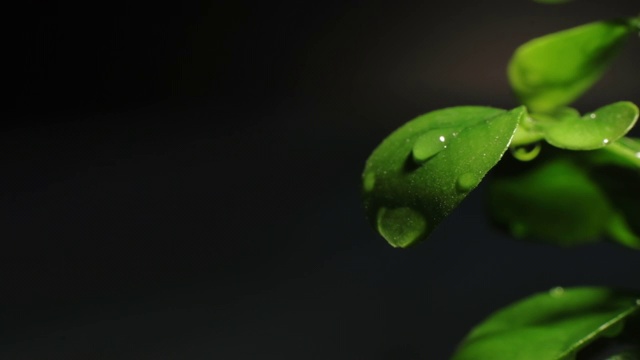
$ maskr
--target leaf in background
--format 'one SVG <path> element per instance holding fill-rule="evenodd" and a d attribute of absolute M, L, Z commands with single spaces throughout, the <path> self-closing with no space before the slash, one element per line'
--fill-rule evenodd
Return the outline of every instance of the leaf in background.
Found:
<path fill-rule="evenodd" d="M 613 213 L 613 209 L 606 196 L 581 168 L 567 159 L 557 159 L 540 164 L 524 174 L 495 178 L 490 187 L 489 194 L 490 213 L 493 221 L 499 226 L 507 229 L 514 237 L 532 239 L 564 246 L 568 246 L 594 242 L 605 232 Z"/>
<path fill-rule="evenodd" d="M 638 107 L 630 102 L 622 101 L 602 107 L 581 117 L 576 114 L 571 114 L 565 111 L 558 121 L 542 121 L 541 125 L 546 141 L 555 147 L 572 150 L 592 150 L 601 148 L 621 138 L 634 126 L 638 118 Z"/>
<path fill-rule="evenodd" d="M 502 165 L 498 175 L 489 187 L 489 211 L 493 222 L 516 237 L 563 246 L 572 246 L 594 242 L 605 236 L 626 246 L 640 249 L 640 171 L 640 163 L 636 167 L 632 160 L 638 155 L 625 144 L 636 144 L 626 137 L 602 149 L 586 152 L 575 152 L 547 149 L 546 156 L 529 163 L 534 166 L 518 173 L 507 173 L 508 162 Z"/>
<path fill-rule="evenodd" d="M 598 287 L 579 287 L 570 289 L 555 288 L 545 293 L 540 293 L 517 302 L 498 311 L 472 330 L 459 347 L 451 360 L 575 360 L 576 353 L 598 338 L 619 336 L 623 329 L 625 321 L 640 312 L 640 301 L 638 295 L 632 295 Z"/>
<path fill-rule="evenodd" d="M 521 45 L 515 52 L 508 66 L 508 75 L 512 88 L 522 103 L 526 105 L 531 112 L 548 112 L 571 103 L 594 84 L 601 76 L 627 39 L 635 31 L 630 20 L 613 20 L 596 22 L 540 37 Z"/>
<path fill-rule="evenodd" d="M 435 228 L 480 182 L 485 175 L 499 160 L 507 149 L 518 123 L 525 113 L 524 106 L 508 112 L 500 109 L 475 106 L 461 106 L 434 111 L 412 120 L 395 131 L 378 146 L 367 161 L 363 175 L 363 200 L 368 217 L 381 235 L 394 247 L 406 247 L 427 237 Z"/>

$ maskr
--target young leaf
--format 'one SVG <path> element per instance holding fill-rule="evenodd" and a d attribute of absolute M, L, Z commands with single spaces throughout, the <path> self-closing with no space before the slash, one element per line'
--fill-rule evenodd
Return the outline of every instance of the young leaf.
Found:
<path fill-rule="evenodd" d="M 500 109 L 475 106 L 461 106 L 434 111 L 412 120 L 395 131 L 378 146 L 367 161 L 363 175 L 363 198 L 366 212 L 374 227 L 393 247 L 406 247 L 427 237 L 435 228 L 480 182 L 485 175 L 498 161 L 507 149 L 518 123 L 525 113 L 524 106 L 508 112 Z"/>
<path fill-rule="evenodd" d="M 499 310 L 471 331 L 451 360 L 573 360 L 578 352 L 600 337 L 616 337 L 623 331 L 624 323 L 640 312 L 640 301 L 638 296 L 614 291 L 606 288 L 592 287 L 582 287 L 565 289 L 558 287 L 547 292 L 537 294 Z"/>
<path fill-rule="evenodd" d="M 562 117 L 559 121 L 546 121 L 541 124 L 547 142 L 556 147 L 571 150 L 592 150 L 601 148 L 617 140 L 623 136 L 633 127 L 637 120 L 639 111 L 637 106 L 630 102 L 622 101 L 598 109 L 581 117 L 577 115 L 570 115 Z"/>
<path fill-rule="evenodd" d="M 513 90 L 523 104 L 532 112 L 548 112 L 571 103 L 594 84 L 599 79 L 628 37 L 635 32 L 631 20 L 616 20 L 595 22 L 541 37 L 530 41 L 520 46 L 515 52 L 508 66 L 508 75 Z"/>

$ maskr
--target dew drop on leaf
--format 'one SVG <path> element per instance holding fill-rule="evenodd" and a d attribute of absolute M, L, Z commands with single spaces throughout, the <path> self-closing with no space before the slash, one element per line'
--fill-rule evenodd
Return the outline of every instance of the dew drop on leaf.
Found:
<path fill-rule="evenodd" d="M 459 176 L 456 182 L 456 189 L 461 192 L 468 192 L 475 188 L 479 183 L 481 179 L 474 174 L 469 172 L 470 173 L 465 173 Z"/>
<path fill-rule="evenodd" d="M 516 221 L 510 224 L 509 230 L 512 235 L 513 236 L 517 238 L 524 238 L 527 234 L 528 230 L 526 225 L 524 223 Z"/>
<path fill-rule="evenodd" d="M 379 233 L 394 247 L 406 247 L 424 236 L 427 230 L 427 222 L 424 216 L 414 209 L 407 207 L 403 207 L 391 209 L 382 206 L 378 211 L 377 220 L 377 225 Z"/>
<path fill-rule="evenodd" d="M 375 173 L 373 172 L 369 172 L 365 174 L 363 182 L 364 191 L 369 192 L 373 190 L 375 186 Z"/>
<path fill-rule="evenodd" d="M 432 130 L 428 131 L 417 139 L 412 149 L 412 153 L 414 161 L 421 163 L 426 161 L 433 157 L 446 148 L 448 139 L 448 134 L 441 130 Z"/>
<path fill-rule="evenodd" d="M 564 294 L 564 290 L 565 291 L 563 287 L 557 286 L 559 287 L 555 287 L 550 290 L 549 291 L 549 295 L 552 297 L 556 298 L 560 297 Z"/>

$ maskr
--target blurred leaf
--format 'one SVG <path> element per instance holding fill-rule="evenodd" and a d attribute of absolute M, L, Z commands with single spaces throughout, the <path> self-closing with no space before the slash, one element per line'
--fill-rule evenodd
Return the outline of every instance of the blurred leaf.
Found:
<path fill-rule="evenodd" d="M 541 122 L 546 141 L 555 147 L 573 150 L 592 150 L 601 148 L 617 140 L 626 134 L 634 125 L 638 118 L 638 107 L 630 102 L 622 101 L 598 109 L 581 117 L 577 114 L 566 111 L 563 111 L 557 120 Z"/>
<path fill-rule="evenodd" d="M 640 311 L 640 301 L 638 296 L 613 291 L 609 289 L 596 287 L 581 287 L 569 289 L 556 288 L 544 293 L 537 294 L 508 306 L 496 312 L 470 332 L 451 360 L 568 360 L 575 359 L 576 353 L 600 337 L 614 337 L 622 332 L 625 321 Z"/>
<path fill-rule="evenodd" d="M 613 214 L 613 209 L 606 196 L 581 168 L 567 159 L 557 159 L 539 164 L 529 171 L 521 175 L 496 178 L 491 185 L 489 194 L 490 211 L 493 221 L 502 227 L 507 228 L 512 235 L 518 238 L 528 238 L 565 246 L 575 245 L 597 241 L 597 238 L 605 232 Z"/>
<path fill-rule="evenodd" d="M 503 165 L 489 188 L 489 208 L 492 221 L 515 237 L 565 246 L 572 246 L 594 242 L 605 236 L 626 246 L 640 249 L 640 166 L 636 167 L 632 162 L 637 153 L 621 152 L 615 147 L 626 146 L 618 143 L 638 145 L 632 140 L 624 138 L 619 142 L 595 151 L 579 152 L 545 149 L 546 155 L 531 162 L 532 166 L 521 172 L 508 172 L 508 162 Z"/>
<path fill-rule="evenodd" d="M 368 160 L 363 175 L 363 200 L 369 218 L 380 234 L 394 247 L 406 247 L 428 236 L 435 228 L 480 182 L 485 175 L 499 160 L 507 149 L 519 121 L 526 114 L 523 106 L 508 112 L 490 107 L 462 106 L 434 111 L 412 120 L 395 131 L 376 148 Z"/>
<path fill-rule="evenodd" d="M 631 20 L 617 20 L 595 22 L 544 36 L 525 43 L 516 50 L 508 66 L 508 75 L 513 90 L 523 104 L 532 112 L 548 112 L 571 103 L 594 84 L 599 79 L 630 34 L 635 32 Z"/>

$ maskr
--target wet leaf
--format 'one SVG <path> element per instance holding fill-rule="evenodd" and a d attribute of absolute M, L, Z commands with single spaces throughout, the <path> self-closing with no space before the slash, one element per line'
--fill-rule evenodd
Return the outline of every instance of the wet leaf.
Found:
<path fill-rule="evenodd" d="M 594 150 L 610 144 L 624 136 L 634 125 L 638 118 L 638 107 L 630 102 L 622 101 L 598 109 L 581 117 L 578 115 L 565 112 L 556 121 L 543 121 L 541 125 L 546 141 L 555 147 L 573 150 Z"/>
<path fill-rule="evenodd" d="M 525 43 L 516 50 L 508 66 L 508 75 L 512 88 L 522 103 L 526 105 L 531 112 L 548 112 L 571 103 L 587 90 L 600 78 L 629 36 L 635 31 L 631 20 L 599 21 L 540 37 Z"/>
<path fill-rule="evenodd" d="M 558 287 L 544 293 L 537 294 L 508 306 L 496 312 L 470 332 L 451 360 L 574 360 L 577 353 L 598 338 L 619 336 L 623 329 L 625 322 L 640 312 L 640 301 L 638 296 L 598 287 L 582 287 L 565 289 Z"/>
<path fill-rule="evenodd" d="M 376 148 L 368 160 L 363 173 L 363 198 L 368 217 L 381 235 L 394 247 L 406 247 L 427 237 L 435 228 L 480 182 L 485 175 L 499 160 L 507 149 L 519 121 L 526 114 L 523 106 L 508 112 L 490 107 L 462 106 L 434 111 L 412 120 L 395 131 Z"/>

